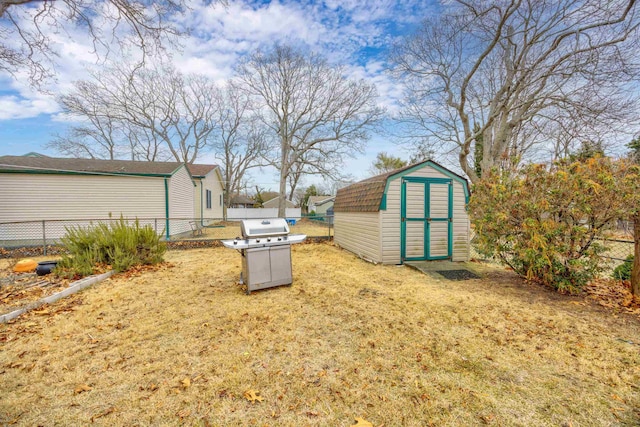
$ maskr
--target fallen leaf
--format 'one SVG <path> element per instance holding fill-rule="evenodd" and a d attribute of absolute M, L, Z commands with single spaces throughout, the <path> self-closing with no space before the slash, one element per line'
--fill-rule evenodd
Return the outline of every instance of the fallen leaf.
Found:
<path fill-rule="evenodd" d="M 115 411 L 115 407 L 112 406 L 102 412 L 92 416 L 90 420 L 91 420 L 92 424 L 96 418 L 97 419 L 103 417 L 112 413 Z"/>
<path fill-rule="evenodd" d="M 86 384 L 80 384 L 82 385 L 78 385 L 75 389 L 75 394 L 78 394 L 87 391 L 91 391 L 92 389 L 92 387 L 91 387 Z"/>
<path fill-rule="evenodd" d="M 353 425 L 349 426 L 352 427 L 373 427 L 373 424 L 360 417 L 356 417 L 355 420 L 357 423 Z"/>
<path fill-rule="evenodd" d="M 249 401 L 253 403 L 257 402 L 255 401 L 261 402 L 264 400 L 263 397 L 259 396 L 257 391 L 252 390 L 248 390 L 244 392 L 244 397 Z"/>
<path fill-rule="evenodd" d="M 190 416 L 191 412 L 190 410 L 184 410 L 179 412 L 176 414 L 180 419 L 185 418 L 189 416 Z"/>
<path fill-rule="evenodd" d="M 191 383 L 191 380 L 189 378 L 185 378 L 185 379 L 181 381 L 182 386 L 186 389 L 186 388 L 190 387 Z"/>

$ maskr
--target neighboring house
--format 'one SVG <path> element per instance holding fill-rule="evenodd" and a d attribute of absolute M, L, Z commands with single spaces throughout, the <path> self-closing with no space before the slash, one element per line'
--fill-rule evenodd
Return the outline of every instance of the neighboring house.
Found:
<path fill-rule="evenodd" d="M 202 225 L 206 225 L 207 220 L 220 219 L 224 218 L 224 191 L 223 180 L 220 169 L 217 165 L 195 164 L 188 164 L 187 167 L 190 172 L 195 184 L 195 191 L 194 195 L 195 203 L 195 217 L 201 220 Z"/>
<path fill-rule="evenodd" d="M 315 214 L 321 216 L 326 215 L 328 209 L 333 207 L 335 196 L 323 195 L 325 196 L 310 196 L 307 203 L 308 213 L 315 212 Z"/>
<path fill-rule="evenodd" d="M 227 211 L 227 220 L 234 221 L 232 220 L 267 218 L 274 218 L 278 217 L 278 203 L 279 198 L 271 199 L 263 204 L 263 208 L 255 208 L 255 201 L 252 199 L 245 196 L 240 196 L 236 195 L 231 198 L 231 207 Z M 297 219 L 301 218 L 301 208 L 293 208 L 293 203 L 287 200 L 287 207 L 285 210 L 285 218 Z"/>
<path fill-rule="evenodd" d="M 230 208 L 253 208 L 255 204 L 255 200 L 245 195 L 235 194 L 230 197 Z"/>
<path fill-rule="evenodd" d="M 470 226 L 466 208 L 469 192 L 467 180 L 432 161 L 425 161 L 367 179 L 338 190 L 334 205 L 334 240 L 336 244 L 370 261 L 388 264 L 400 264 L 408 261 L 449 259 L 455 261 L 467 261 L 469 257 Z"/>
<path fill-rule="evenodd" d="M 266 208 L 278 208 L 279 206 L 279 200 L 280 196 L 277 196 L 267 201 L 263 202 L 263 207 Z M 287 199 L 286 202 L 286 208 L 294 208 L 295 204 L 291 201 Z"/>
<path fill-rule="evenodd" d="M 222 184 L 218 168 L 213 165 L 190 165 L 194 177 L 184 164 L 175 162 L 150 162 L 42 157 L 36 156 L 1 156 L 0 161 L 0 223 L 27 221 L 44 221 L 42 226 L 33 230 L 24 224 L 0 225 L 0 241 L 28 238 L 30 232 L 36 239 L 44 233 L 48 239 L 60 238 L 64 233 L 64 227 L 71 225 L 88 225 L 90 220 L 124 217 L 130 219 L 139 218 L 142 223 L 150 223 L 167 237 L 190 231 L 189 219 L 207 217 L 222 217 L 221 211 Z M 68 220 L 58 222 L 49 220 Z"/>

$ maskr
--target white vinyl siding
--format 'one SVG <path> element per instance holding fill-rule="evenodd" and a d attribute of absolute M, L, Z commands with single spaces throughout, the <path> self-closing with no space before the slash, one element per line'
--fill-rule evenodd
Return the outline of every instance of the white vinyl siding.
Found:
<path fill-rule="evenodd" d="M 202 181 L 205 190 L 211 191 L 211 209 L 206 209 L 206 204 L 205 207 L 204 218 L 222 219 L 224 214 L 223 211 L 223 203 L 220 202 L 223 200 L 223 186 L 217 169 L 210 172 Z"/>
<path fill-rule="evenodd" d="M 162 178 L 129 176 L 29 174 L 0 174 L 0 222 L 58 219 L 117 218 L 121 216 L 144 218 L 164 217 L 164 184 Z"/>
<path fill-rule="evenodd" d="M 402 176 L 391 178 L 386 195 L 386 210 L 380 211 L 381 219 L 382 247 L 382 262 L 386 264 L 397 264 L 401 262 L 400 256 L 401 234 L 400 224 L 401 220 L 401 187 Z M 465 198 L 463 186 L 460 182 L 453 180 L 453 261 L 467 261 L 469 257 L 469 221 L 465 206 Z M 403 176 L 410 177 L 435 178 L 449 178 L 448 176 L 429 166 L 429 165 Z M 437 196 L 432 199 L 432 213 L 446 213 L 447 206 L 445 193 L 437 192 Z M 437 248 L 438 236 L 441 232 L 436 225 L 431 241 L 437 245 L 432 250 L 431 256 L 440 255 L 441 250 Z M 436 200 L 441 196 L 445 197 L 442 202 L 443 206 L 437 206 Z"/>
<path fill-rule="evenodd" d="M 194 189 L 195 217 L 203 220 L 204 225 L 208 225 L 213 219 L 218 220 L 223 218 L 223 187 L 218 168 L 210 171 L 207 175 L 202 178 L 197 178 L 194 180 L 195 184 Z M 211 192 L 211 207 L 207 209 L 207 190 Z"/>
<path fill-rule="evenodd" d="M 194 184 L 186 169 L 183 165 L 173 174 L 169 180 L 168 186 L 169 194 L 169 217 L 171 218 L 170 229 L 170 235 L 173 235 L 190 231 L 191 229 L 189 222 L 195 218 Z"/>
<path fill-rule="evenodd" d="M 119 219 L 121 216 L 126 219 L 140 219 L 140 224 L 151 224 L 161 232 L 164 227 L 164 222 L 153 218 L 165 218 L 164 178 L 152 177 L 96 175 L 17 174 L 6 173 L 0 175 L 0 223 L 27 221 L 45 221 L 44 227 L 35 223 L 21 223 L 0 225 L 0 240 L 14 241 L 19 240 L 42 239 L 43 233 L 51 240 L 60 238 L 66 233 L 65 227 L 74 226 L 86 227 L 99 220 Z"/>
<path fill-rule="evenodd" d="M 315 206 L 315 209 L 316 215 L 323 216 L 324 214 L 325 216 L 328 209 L 333 206 L 333 202 L 327 202 L 322 204 Z"/>
<path fill-rule="evenodd" d="M 453 224 L 452 261 L 469 261 L 470 253 L 470 222 L 466 207 L 466 199 L 463 186 L 459 182 L 453 181 Z"/>
<path fill-rule="evenodd" d="M 334 240 L 337 245 L 365 259 L 376 262 L 381 262 L 380 239 L 380 218 L 378 212 L 368 213 L 358 213 L 336 212 L 334 219 Z"/>

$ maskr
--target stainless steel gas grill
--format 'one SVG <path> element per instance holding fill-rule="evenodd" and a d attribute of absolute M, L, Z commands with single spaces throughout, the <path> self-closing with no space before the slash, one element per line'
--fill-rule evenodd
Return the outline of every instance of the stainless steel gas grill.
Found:
<path fill-rule="evenodd" d="M 251 291 L 283 285 L 290 285 L 292 281 L 291 244 L 300 243 L 305 239 L 307 235 L 289 235 L 290 231 L 287 221 L 283 218 L 273 219 L 253 219 L 241 221 L 241 228 L 242 238 L 237 238 L 233 240 L 223 240 L 222 242 L 225 247 L 239 250 L 242 256 L 242 270 L 239 282 L 246 284 L 248 295 Z"/>

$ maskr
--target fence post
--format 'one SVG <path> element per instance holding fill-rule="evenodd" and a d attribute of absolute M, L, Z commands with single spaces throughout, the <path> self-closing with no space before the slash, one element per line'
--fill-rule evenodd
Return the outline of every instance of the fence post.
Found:
<path fill-rule="evenodd" d="M 42 220 L 42 224 L 43 242 L 43 253 L 45 257 L 47 254 L 47 248 L 46 235 L 46 231 L 45 220 Z"/>

